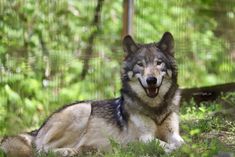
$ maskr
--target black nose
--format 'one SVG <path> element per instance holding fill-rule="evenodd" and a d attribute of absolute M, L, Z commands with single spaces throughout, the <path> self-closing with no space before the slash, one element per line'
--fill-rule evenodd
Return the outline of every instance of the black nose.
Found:
<path fill-rule="evenodd" d="M 154 77 L 148 77 L 146 81 L 148 85 L 155 85 L 157 83 L 157 79 Z"/>

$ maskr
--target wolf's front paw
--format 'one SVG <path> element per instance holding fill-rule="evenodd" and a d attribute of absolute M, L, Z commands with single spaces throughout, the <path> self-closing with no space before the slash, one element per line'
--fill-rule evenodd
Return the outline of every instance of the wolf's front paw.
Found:
<path fill-rule="evenodd" d="M 178 148 L 185 143 L 181 136 L 178 134 L 174 134 L 170 137 L 169 142 L 169 143 L 174 144 L 176 148 Z"/>
<path fill-rule="evenodd" d="M 164 150 L 166 153 L 170 153 L 178 148 L 174 145 L 176 144 L 167 144 L 169 143 L 166 144 L 162 146 Z"/>
<path fill-rule="evenodd" d="M 55 153 L 62 157 L 70 157 L 76 155 L 78 155 L 79 152 L 75 149 L 71 148 L 61 148 L 54 150 Z"/>
<path fill-rule="evenodd" d="M 156 139 L 159 144 L 159 146 L 161 146 L 166 153 L 169 153 L 175 150 L 176 149 L 177 149 L 176 145 L 172 143 L 168 143 L 164 141 L 157 139 Z"/>

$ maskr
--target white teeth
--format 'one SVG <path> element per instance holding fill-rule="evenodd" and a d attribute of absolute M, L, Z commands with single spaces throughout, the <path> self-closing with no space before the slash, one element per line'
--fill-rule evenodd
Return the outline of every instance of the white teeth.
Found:
<path fill-rule="evenodd" d="M 150 90 L 148 89 L 146 89 L 148 95 L 149 93 L 150 95 Z M 156 93 L 157 89 L 157 87 L 154 92 Z"/>
<path fill-rule="evenodd" d="M 150 93 L 148 89 L 146 91 L 148 95 Z"/>

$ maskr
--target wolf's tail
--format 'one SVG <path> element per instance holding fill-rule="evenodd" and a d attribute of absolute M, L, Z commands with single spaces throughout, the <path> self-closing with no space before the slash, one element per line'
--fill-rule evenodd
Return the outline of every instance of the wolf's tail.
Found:
<path fill-rule="evenodd" d="M 34 136 L 30 134 L 26 133 L 22 134 L 21 134 L 14 136 L 7 136 L 3 138 L 0 138 L 0 149 L 5 153 L 7 157 L 33 157 L 33 149 L 32 142 L 34 138 Z"/>

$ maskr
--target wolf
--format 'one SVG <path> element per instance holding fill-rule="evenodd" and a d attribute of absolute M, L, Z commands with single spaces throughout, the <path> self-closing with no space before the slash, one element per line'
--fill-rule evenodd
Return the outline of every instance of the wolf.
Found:
<path fill-rule="evenodd" d="M 94 101 L 80 101 L 63 107 L 55 112 L 44 122 L 40 128 L 31 132 L 3 138 L 1 142 L 1 148 L 9 157 L 31 157 L 38 153 L 51 151 L 56 153 L 60 156 L 70 156 L 79 155 L 81 152 L 92 149 L 106 151 L 111 150 L 110 138 L 123 145 L 134 141 L 149 142 L 155 139 L 166 152 L 170 152 L 175 149 L 181 146 L 184 142 L 179 133 L 179 115 L 180 93 L 177 82 L 177 70 L 176 61 L 174 55 L 174 40 L 171 33 L 165 32 L 158 42 L 143 44 L 136 43 L 129 34 L 123 38 L 123 47 L 126 54 L 121 72 L 122 87 L 120 91 L 121 96 L 115 99 Z"/>

